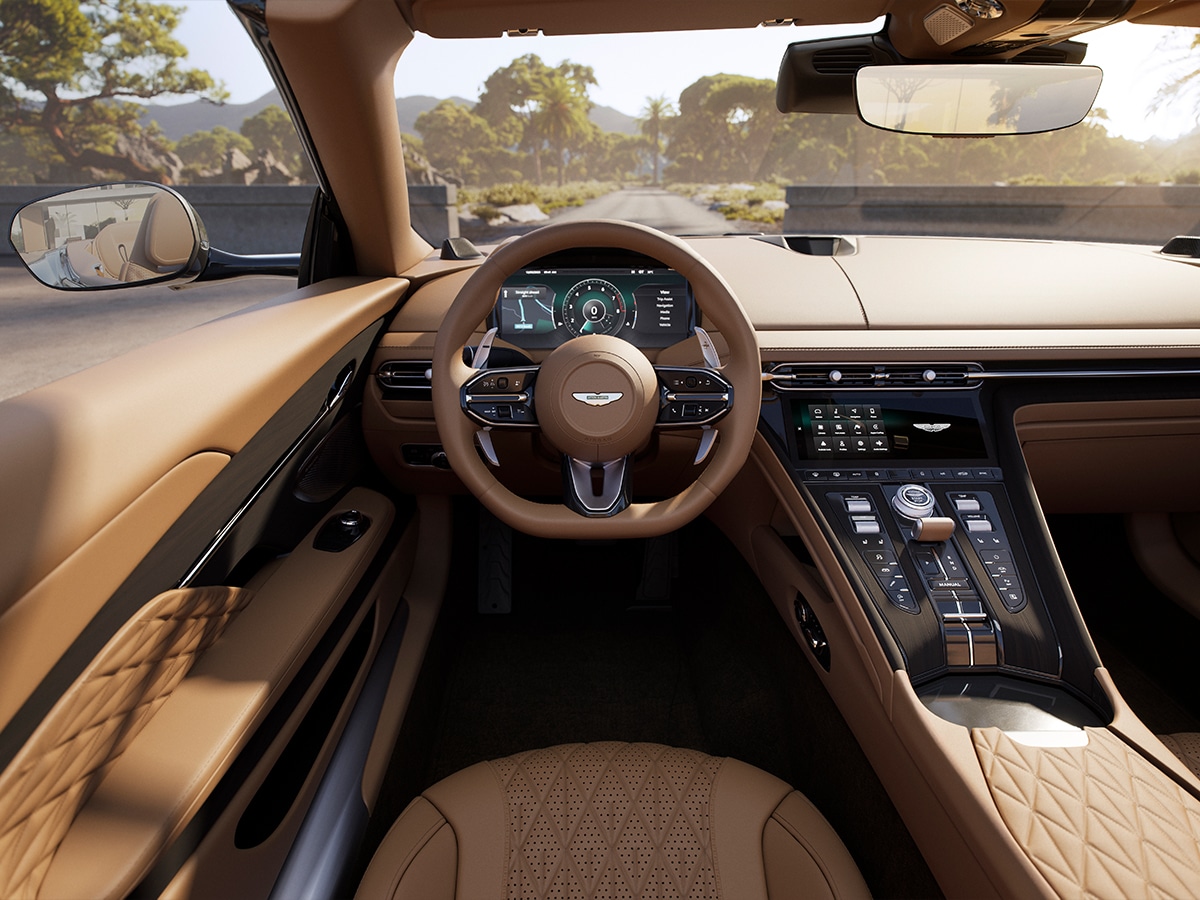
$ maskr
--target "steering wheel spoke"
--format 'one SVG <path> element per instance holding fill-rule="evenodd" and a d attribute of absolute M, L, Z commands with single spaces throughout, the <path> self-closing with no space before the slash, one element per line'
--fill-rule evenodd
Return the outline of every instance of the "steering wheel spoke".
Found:
<path fill-rule="evenodd" d="M 632 467 L 628 456 L 605 462 L 590 462 L 563 454 L 564 505 L 585 517 L 594 518 L 612 517 L 628 507 L 630 502 L 629 474 Z"/>
<path fill-rule="evenodd" d="M 538 423 L 534 405 L 534 385 L 539 367 L 484 369 L 466 381 L 460 391 L 460 401 L 463 412 L 477 423 L 493 428 L 536 428 Z"/>
<path fill-rule="evenodd" d="M 656 366 L 655 370 L 660 386 L 660 407 L 656 425 L 660 428 L 689 428 L 710 425 L 725 416 L 733 407 L 733 384 L 710 367 L 674 367 Z"/>

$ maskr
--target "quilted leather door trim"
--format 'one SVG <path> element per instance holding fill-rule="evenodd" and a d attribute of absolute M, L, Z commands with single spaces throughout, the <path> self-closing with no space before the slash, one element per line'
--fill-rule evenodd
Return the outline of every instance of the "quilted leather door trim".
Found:
<path fill-rule="evenodd" d="M 208 587 L 164 592 L 149 603 L 114 636 L 52 710 L 0 777 L 0 896 L 11 898 L 35 897 L 54 854 L 75 817 L 109 767 L 147 723 L 185 675 L 200 654 L 214 642 L 234 615 L 247 604 L 252 593 L 238 588 Z"/>

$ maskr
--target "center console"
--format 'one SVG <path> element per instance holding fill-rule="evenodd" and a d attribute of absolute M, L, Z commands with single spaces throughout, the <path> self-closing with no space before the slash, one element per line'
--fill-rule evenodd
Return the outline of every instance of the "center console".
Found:
<path fill-rule="evenodd" d="M 810 366 L 777 366 L 767 374 L 775 396 L 763 406 L 763 426 L 817 520 L 898 668 L 904 668 L 917 690 L 939 694 L 938 681 L 970 675 L 967 683 L 994 684 L 998 674 L 1039 684 L 1038 691 L 1063 689 L 1096 702 L 1090 678 L 1066 679 L 1061 631 L 1067 631 L 1071 653 L 1086 646 L 1035 508 L 1024 467 L 988 418 L 991 398 L 976 367 L 957 365 L 897 371 L 879 365 L 848 372 Z"/>

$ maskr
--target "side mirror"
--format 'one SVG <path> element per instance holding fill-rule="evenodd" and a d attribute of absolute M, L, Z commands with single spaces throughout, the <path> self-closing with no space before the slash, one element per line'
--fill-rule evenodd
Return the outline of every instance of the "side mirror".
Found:
<path fill-rule="evenodd" d="M 944 136 L 985 136 L 1040 133 L 1064 128 L 1080 123 L 1094 104 L 1103 74 L 1096 66 L 968 63 L 952 64 L 869 66 L 859 69 L 855 78 L 855 92 L 860 118 L 871 126 L 897 132 Z"/>
<path fill-rule="evenodd" d="M 64 290 L 98 290 L 152 283 L 193 280 L 205 270 L 210 251 L 202 223 L 193 208 L 175 191 L 157 184 L 133 182 L 93 186 L 57 194 L 29 204 L 19 210 L 12 223 L 9 239 L 30 273 L 44 285 Z"/>

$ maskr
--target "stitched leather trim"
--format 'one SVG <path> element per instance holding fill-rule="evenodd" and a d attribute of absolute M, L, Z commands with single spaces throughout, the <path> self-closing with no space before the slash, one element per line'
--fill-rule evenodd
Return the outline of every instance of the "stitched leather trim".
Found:
<path fill-rule="evenodd" d="M 1088 746 L 1071 748 L 1035 748 L 1017 744 L 997 728 L 973 730 L 975 748 L 997 806 L 1006 825 L 1052 888 L 1063 897 L 1172 897 L 1193 896 L 1200 881 L 1200 802 L 1105 728 L 1088 728 Z"/>
<path fill-rule="evenodd" d="M 79 811 L 106 772 L 163 703 L 202 652 L 216 640 L 233 616 L 248 603 L 252 593 L 236 588 L 210 587 L 164 592 L 149 603 L 117 632 L 54 707 L 0 777 L 0 896 L 8 898 L 35 897 L 57 849 Z"/>
<path fill-rule="evenodd" d="M 718 888 L 710 841 L 709 802 L 715 778 L 724 760 L 693 751 L 656 745 L 607 742 L 558 746 L 490 762 L 505 791 L 510 825 L 508 898 L 653 896 L 659 898 L 717 896 Z"/>

